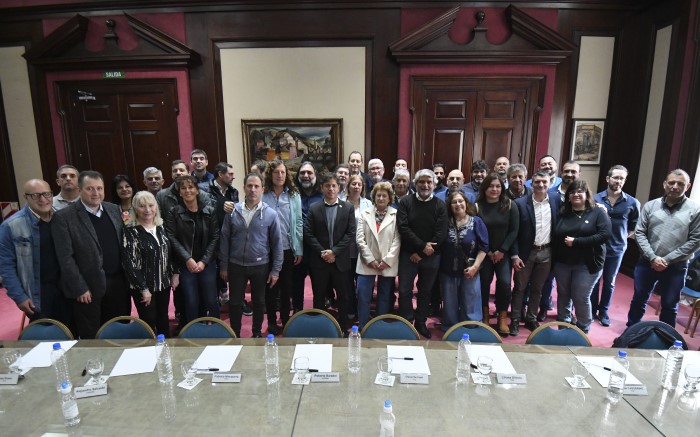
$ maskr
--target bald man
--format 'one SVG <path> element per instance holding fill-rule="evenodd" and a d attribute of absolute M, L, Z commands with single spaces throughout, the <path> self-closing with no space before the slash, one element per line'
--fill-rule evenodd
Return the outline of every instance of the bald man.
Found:
<path fill-rule="evenodd" d="M 23 208 L 0 225 L 0 274 L 3 278 L 7 293 L 17 306 L 31 321 L 41 318 L 52 318 L 62 322 L 70 327 L 72 322 L 70 301 L 65 298 L 57 285 L 60 279 L 60 271 L 52 237 L 53 195 L 48 182 L 38 179 L 31 179 L 24 184 L 23 189 L 26 203 Z"/>

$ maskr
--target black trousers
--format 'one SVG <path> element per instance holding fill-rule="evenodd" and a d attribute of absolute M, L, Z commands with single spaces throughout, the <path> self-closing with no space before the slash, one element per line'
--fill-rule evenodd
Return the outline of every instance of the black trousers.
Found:
<path fill-rule="evenodd" d="M 294 266 L 294 257 L 292 249 L 284 250 L 284 255 L 282 268 L 280 272 L 278 280 L 275 286 L 271 288 L 267 286 L 266 291 L 265 302 L 268 320 L 268 325 L 276 325 L 276 300 L 278 296 L 280 300 L 280 316 L 283 326 L 289 320 L 291 307 L 290 302 L 291 292 L 293 284 Z"/>
<path fill-rule="evenodd" d="M 166 288 L 168 289 L 153 291 L 150 304 L 146 307 L 141 301 L 142 299 L 140 290 L 131 290 L 132 297 L 140 318 L 150 326 L 158 334 L 162 334 L 170 338 L 168 312 L 170 300 L 170 288 Z"/>
<path fill-rule="evenodd" d="M 337 300 L 338 313 L 337 320 L 343 330 L 347 329 L 349 322 L 347 317 L 348 303 L 348 288 L 350 271 L 340 271 L 337 267 L 335 263 L 322 266 L 315 266 L 312 269 L 311 279 L 313 292 L 313 304 L 315 309 L 325 309 L 324 303 L 327 292 L 331 287 L 335 288 Z"/>
<path fill-rule="evenodd" d="M 265 294 L 267 278 L 269 273 L 269 265 L 264 265 L 247 267 L 234 264 L 229 264 L 228 269 L 229 288 L 230 296 L 229 307 L 230 323 L 233 330 L 239 338 L 240 336 L 243 298 L 247 284 L 250 280 L 251 299 L 253 311 L 252 331 L 254 335 L 261 333 L 262 322 L 265 314 Z"/>

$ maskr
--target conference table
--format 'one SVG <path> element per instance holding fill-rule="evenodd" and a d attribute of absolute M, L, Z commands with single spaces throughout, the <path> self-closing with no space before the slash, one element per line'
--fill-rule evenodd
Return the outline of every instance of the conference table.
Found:
<path fill-rule="evenodd" d="M 317 340 L 333 345 L 332 371 L 340 373 L 340 382 L 292 385 L 290 367 L 296 343 L 306 343 L 306 339 L 279 338 L 280 382 L 269 385 L 265 382 L 262 339 L 205 340 L 170 339 L 175 379 L 173 384 L 160 384 L 156 372 L 109 378 L 107 395 L 78 399 L 82 422 L 77 428 L 66 428 L 63 423 L 52 367 L 34 368 L 16 385 L 0 385 L 0 435 L 17 436 L 71 435 L 100 436 L 182 435 L 371 436 L 379 434 L 379 414 L 386 398 L 393 402 L 397 436 L 527 435 L 608 436 L 643 435 L 692 436 L 700 430 L 700 394 L 684 395 L 681 389 L 665 392 L 659 383 L 664 360 L 656 351 L 629 350 L 630 371 L 647 386 L 648 396 L 626 396 L 616 405 L 606 402 L 606 390 L 589 375 L 590 389 L 573 389 L 565 382 L 577 355 L 613 356 L 617 350 L 605 348 L 500 345 L 518 374 L 526 374 L 526 384 L 498 384 L 492 374 L 493 385 L 457 384 L 455 376 L 457 343 L 437 341 L 384 341 L 362 339 L 362 366 L 359 374 L 350 374 L 346 368 L 347 355 L 346 340 Z M 231 371 L 242 374 L 240 383 L 211 383 L 211 375 L 202 375 L 203 381 L 190 391 L 175 386 L 182 380 L 180 362 L 197 358 L 207 345 L 243 345 Z M 392 388 L 374 384 L 378 358 L 387 353 L 387 344 L 424 347 L 430 369 L 429 384 L 401 384 L 398 379 Z M 154 341 L 81 341 L 67 352 L 74 387 L 83 385 L 87 378 L 81 376 L 87 359 L 97 356 L 105 361 L 105 374 L 109 374 L 125 348 L 155 345 Z M 25 353 L 39 342 L 4 342 L 1 351 L 16 347 Z"/>

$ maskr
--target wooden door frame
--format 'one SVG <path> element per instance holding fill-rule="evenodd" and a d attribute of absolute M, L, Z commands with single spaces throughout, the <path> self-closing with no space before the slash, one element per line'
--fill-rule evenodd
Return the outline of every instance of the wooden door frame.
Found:
<path fill-rule="evenodd" d="M 426 96 L 428 92 L 456 90 L 465 92 L 470 91 L 491 91 L 512 88 L 527 89 L 528 95 L 525 107 L 524 128 L 523 132 L 524 144 L 521 161 L 528 169 L 532 168 L 537 147 L 537 138 L 539 126 L 539 115 L 543 107 L 546 81 L 546 77 L 539 75 L 495 76 L 472 75 L 468 76 L 411 76 L 409 87 L 410 96 L 409 107 L 412 117 L 411 160 L 411 169 L 412 175 L 418 170 L 417 166 L 426 150 L 426 146 L 422 140 L 425 133 L 425 112 L 427 108 Z"/>

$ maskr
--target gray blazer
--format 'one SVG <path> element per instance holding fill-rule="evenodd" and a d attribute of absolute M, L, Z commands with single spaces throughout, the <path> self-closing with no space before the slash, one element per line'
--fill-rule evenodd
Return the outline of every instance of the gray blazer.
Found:
<path fill-rule="evenodd" d="M 61 276 L 64 293 L 66 297 L 76 299 L 89 290 L 96 297 L 104 296 L 106 289 L 106 281 L 103 267 L 102 250 L 87 211 L 81 201 L 77 201 L 54 214 L 52 232 L 56 251 L 61 270 Z M 117 233 L 117 241 L 123 242 L 123 224 L 119 206 L 110 203 L 102 202 L 102 208 L 111 220 Z"/>

